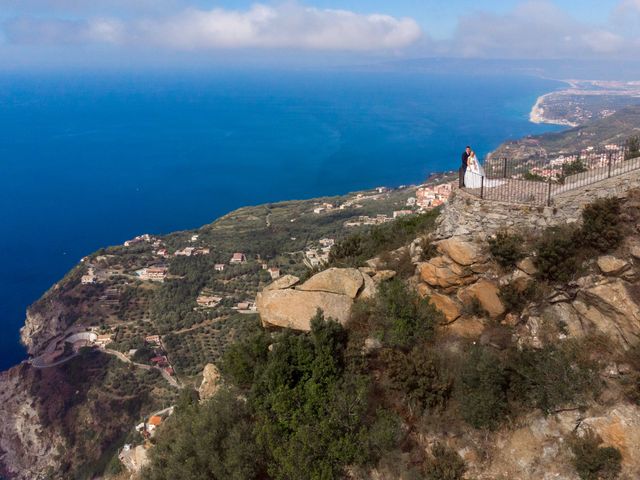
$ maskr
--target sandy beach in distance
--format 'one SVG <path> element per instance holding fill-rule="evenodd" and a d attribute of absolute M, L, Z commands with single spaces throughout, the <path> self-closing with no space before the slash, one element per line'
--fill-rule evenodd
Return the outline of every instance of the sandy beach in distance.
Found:
<path fill-rule="evenodd" d="M 544 104 L 547 99 L 555 95 L 561 95 L 561 92 L 553 92 L 542 95 L 538 98 L 530 113 L 529 118 L 532 123 L 539 124 L 550 124 L 574 127 L 578 125 L 567 120 L 557 119 L 553 119 L 545 117 L 545 111 Z"/>
<path fill-rule="evenodd" d="M 562 118 L 551 118 L 546 115 L 546 106 L 550 104 L 557 105 L 576 97 L 599 96 L 607 95 L 612 96 L 640 97 L 640 82 L 609 81 L 591 80 L 561 80 L 568 85 L 568 87 L 545 94 L 539 97 L 532 108 L 529 116 L 530 122 L 538 124 L 553 124 L 571 127 L 575 127 L 581 124 L 577 122 Z"/>

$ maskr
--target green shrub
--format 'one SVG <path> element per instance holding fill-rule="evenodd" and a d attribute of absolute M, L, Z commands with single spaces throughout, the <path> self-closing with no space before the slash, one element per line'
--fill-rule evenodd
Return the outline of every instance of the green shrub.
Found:
<path fill-rule="evenodd" d="M 440 209 L 435 209 L 423 214 L 403 217 L 379 226 L 374 227 L 366 233 L 358 233 L 338 242 L 332 247 L 329 257 L 329 265 L 341 267 L 348 266 L 360 266 L 367 260 L 388 251 L 396 249 L 408 243 L 421 235 L 428 234 L 435 227 L 435 220 L 439 214 Z"/>
<path fill-rule="evenodd" d="M 524 308 L 536 295 L 536 288 L 534 283 L 531 283 L 524 288 L 514 283 L 510 283 L 500 287 L 499 296 L 508 312 L 516 313 L 520 313 Z"/>
<path fill-rule="evenodd" d="M 461 480 L 466 470 L 465 463 L 456 451 L 440 443 L 436 443 L 432 449 L 431 456 L 433 457 L 427 461 L 425 470 L 426 476 L 426 480 Z"/>
<path fill-rule="evenodd" d="M 574 233 L 574 230 L 569 227 L 553 227 L 546 230 L 536 245 L 536 251 L 535 264 L 539 271 L 538 276 L 543 279 L 554 282 L 565 282 L 570 280 L 576 272 L 578 263 L 577 258 L 578 250 Z"/>
<path fill-rule="evenodd" d="M 412 260 L 410 253 L 408 249 L 403 249 L 401 252 L 397 253 L 386 252 L 379 257 L 385 269 L 394 270 L 399 278 L 407 279 L 408 278 L 415 274 L 416 267 Z"/>
<path fill-rule="evenodd" d="M 574 456 L 573 460 L 574 466 L 581 480 L 615 480 L 619 475 L 621 471 L 621 464 L 622 456 L 619 450 L 613 447 L 601 447 L 602 439 L 596 434 L 589 430 L 581 437 L 575 435 L 570 438 L 569 445 Z"/>
<path fill-rule="evenodd" d="M 541 349 L 525 348 L 521 350 L 513 349 L 507 361 L 509 380 L 509 390 L 508 395 L 511 401 L 527 410 L 538 408 L 548 414 L 555 409 L 581 399 L 585 394 L 597 391 L 599 387 L 598 380 L 598 371 L 596 365 L 581 358 L 578 345 L 569 343 L 561 347 L 553 346 L 546 346 Z"/>
<path fill-rule="evenodd" d="M 154 350 L 150 347 L 145 345 L 144 347 L 138 348 L 133 356 L 132 361 L 140 363 L 149 363 L 152 357 L 156 356 Z"/>
<path fill-rule="evenodd" d="M 547 180 L 546 178 L 538 174 L 533 173 L 529 171 L 524 173 L 523 178 L 524 180 L 531 181 L 542 182 L 546 182 Z"/>
<path fill-rule="evenodd" d="M 582 214 L 583 222 L 579 237 L 582 245 L 586 247 L 591 248 L 603 253 L 613 250 L 619 246 L 624 236 L 621 218 L 621 201 L 617 198 L 606 198 L 599 199 L 586 206 Z"/>
<path fill-rule="evenodd" d="M 317 479 L 339 478 L 346 465 L 365 463 L 373 454 L 367 447 L 372 446 L 369 442 L 369 422 L 364 421 L 368 410 L 369 384 L 365 377 L 345 372 L 345 353 L 347 334 L 341 325 L 332 321 L 326 322 L 319 316 L 312 320 L 311 334 L 295 334 L 287 331 L 277 340 L 252 388 L 249 398 L 256 419 L 255 432 L 257 440 L 267 459 L 267 472 L 272 479 L 290 480 L 302 478 Z"/>
<path fill-rule="evenodd" d="M 422 249 L 421 255 L 421 259 L 423 262 L 427 262 L 438 255 L 437 246 L 429 237 L 426 236 L 421 239 L 420 243 L 421 251 Z"/>
<path fill-rule="evenodd" d="M 473 347 L 464 362 L 464 366 L 457 380 L 455 394 L 463 419 L 476 428 L 494 428 L 498 426 L 507 410 L 507 376 L 504 368 L 499 358 L 489 350 L 481 347 Z"/>
<path fill-rule="evenodd" d="M 578 157 L 577 159 L 569 163 L 564 164 L 562 167 L 562 172 L 564 176 L 574 175 L 580 173 L 587 171 L 587 168 L 581 158 Z"/>
<path fill-rule="evenodd" d="M 453 389 L 453 380 L 443 366 L 443 361 L 435 355 L 432 351 L 421 346 L 413 349 L 407 353 L 396 350 L 386 350 L 383 355 L 387 372 L 393 389 L 403 393 L 406 398 L 417 403 L 422 408 L 428 409 L 445 408 Z"/>
<path fill-rule="evenodd" d="M 415 291 L 411 289 L 401 280 L 396 278 L 380 285 L 376 306 L 374 314 L 379 318 L 378 322 L 383 325 L 385 341 L 390 345 L 409 349 L 418 342 L 430 339 L 433 335 L 436 325 L 441 319 L 441 313 L 431 304 L 427 298 L 421 298 Z"/>
<path fill-rule="evenodd" d="M 500 265 L 506 268 L 515 266 L 515 264 L 525 256 L 523 249 L 524 240 L 521 235 L 514 234 L 510 234 L 506 232 L 498 232 L 495 237 L 489 239 L 489 246 L 492 255 Z"/>
<path fill-rule="evenodd" d="M 626 143 L 627 151 L 625 155 L 625 160 L 633 159 L 640 157 L 640 136 L 633 136 L 628 139 Z"/>
<path fill-rule="evenodd" d="M 465 316 L 470 316 L 483 318 L 489 316 L 488 312 L 484 308 L 478 299 L 473 296 L 469 301 L 463 304 L 462 313 Z"/>

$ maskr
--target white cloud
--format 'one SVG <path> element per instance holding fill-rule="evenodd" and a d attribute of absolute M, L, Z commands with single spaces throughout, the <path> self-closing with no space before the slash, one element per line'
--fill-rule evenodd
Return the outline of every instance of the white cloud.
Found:
<path fill-rule="evenodd" d="M 80 21 L 21 19 L 7 22 L 4 29 L 6 38 L 12 43 L 39 43 L 43 44 L 92 42 L 99 43 L 158 46 L 184 50 L 236 48 L 267 48 L 358 51 L 399 49 L 416 42 L 422 35 L 419 25 L 412 19 L 379 14 L 364 15 L 344 10 L 321 9 L 291 3 L 279 6 L 256 4 L 244 11 L 219 9 L 206 10 L 188 9 L 169 17 L 161 18 L 145 18 L 124 22 L 120 20 L 104 18 Z"/>
<path fill-rule="evenodd" d="M 606 26 L 600 27 L 589 25 L 579 22 L 553 3 L 546 0 L 531 0 L 521 4 L 507 14 L 498 14 L 483 12 L 460 17 L 453 42 L 449 46 L 449 53 L 470 57 L 515 58 L 583 58 L 622 53 L 627 45 L 625 38 Z"/>

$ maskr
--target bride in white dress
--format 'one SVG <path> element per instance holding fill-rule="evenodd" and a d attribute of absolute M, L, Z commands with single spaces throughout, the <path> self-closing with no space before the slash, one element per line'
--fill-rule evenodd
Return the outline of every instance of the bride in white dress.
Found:
<path fill-rule="evenodd" d="M 492 179 L 487 179 L 484 169 L 478 160 L 473 150 L 467 160 L 467 167 L 464 178 L 464 185 L 468 188 L 481 188 L 482 185 L 485 188 L 490 188 L 502 185 L 504 181 Z"/>

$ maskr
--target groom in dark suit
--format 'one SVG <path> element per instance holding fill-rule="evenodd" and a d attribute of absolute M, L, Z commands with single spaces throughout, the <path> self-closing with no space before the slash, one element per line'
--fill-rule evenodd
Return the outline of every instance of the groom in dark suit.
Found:
<path fill-rule="evenodd" d="M 459 180 L 459 184 L 460 188 L 464 187 L 464 179 L 466 172 L 468 159 L 471 153 L 471 147 L 467 146 L 465 150 L 462 154 L 461 160 L 462 160 L 461 166 L 459 172 L 460 177 Z"/>

